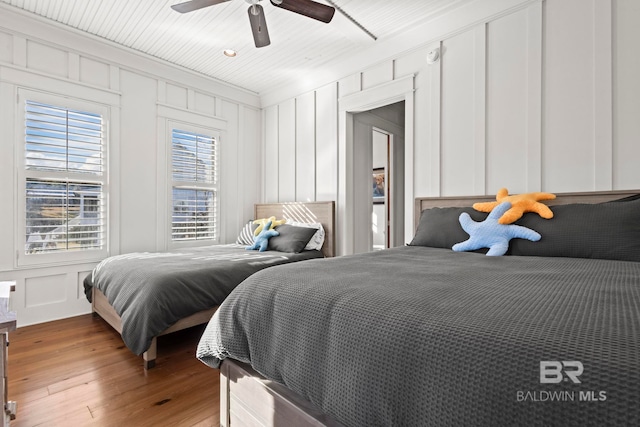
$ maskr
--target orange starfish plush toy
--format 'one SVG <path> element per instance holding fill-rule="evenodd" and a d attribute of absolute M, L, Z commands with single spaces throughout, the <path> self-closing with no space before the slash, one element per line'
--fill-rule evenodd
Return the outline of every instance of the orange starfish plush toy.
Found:
<path fill-rule="evenodd" d="M 539 214 L 542 218 L 549 219 L 553 217 L 553 213 L 549 207 L 538 201 L 545 200 L 550 200 L 555 199 L 555 195 L 550 193 L 536 192 L 509 196 L 507 188 L 503 188 L 498 191 L 496 198 L 496 202 L 491 202 L 477 203 L 473 204 L 473 208 L 482 212 L 490 212 L 501 203 L 507 201 L 511 203 L 511 208 L 506 211 L 500 218 L 498 222 L 501 224 L 510 224 L 521 218 L 524 213 L 529 212 L 534 212 Z"/>

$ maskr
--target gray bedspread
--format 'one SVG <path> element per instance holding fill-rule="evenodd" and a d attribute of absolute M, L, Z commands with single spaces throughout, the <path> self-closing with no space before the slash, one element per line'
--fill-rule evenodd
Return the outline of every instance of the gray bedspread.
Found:
<path fill-rule="evenodd" d="M 155 253 L 133 253 L 110 257 L 101 262 L 84 281 L 85 294 L 90 301 L 92 286 L 102 291 L 122 320 L 122 338 L 127 347 L 136 354 L 141 354 L 148 349 L 153 338 L 180 319 L 220 304 L 237 285 L 250 275 L 267 267 L 323 256 L 320 251 L 304 251 L 298 254 L 269 251 L 263 252 L 247 251 L 241 246 L 233 244 L 211 246 Z"/>
<path fill-rule="evenodd" d="M 640 263 L 589 259 L 529 257 L 488 257 L 481 254 L 420 247 L 403 247 L 384 251 L 277 267 L 254 274 L 231 293 L 207 326 L 197 349 L 197 358 L 214 368 L 227 356 L 250 364 L 265 377 L 279 382 L 348 426 L 455 426 L 551 425 L 640 426 Z"/>

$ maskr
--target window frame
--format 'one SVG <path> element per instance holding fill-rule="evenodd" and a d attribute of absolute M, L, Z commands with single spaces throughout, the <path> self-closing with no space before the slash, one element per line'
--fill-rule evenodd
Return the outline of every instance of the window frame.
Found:
<path fill-rule="evenodd" d="M 166 123 L 167 159 L 167 189 L 166 193 L 167 201 L 167 220 L 166 235 L 168 249 L 175 249 L 187 247 L 208 246 L 220 243 L 221 228 L 220 213 L 220 189 L 221 185 L 220 178 L 220 155 L 221 133 L 218 129 L 194 124 L 193 123 L 168 119 Z M 173 191 L 174 187 L 207 191 L 213 191 L 215 198 L 215 211 L 213 220 L 216 228 L 215 236 L 211 238 L 184 240 L 173 240 Z M 174 181 L 173 174 L 173 134 L 174 130 L 200 135 L 212 138 L 215 142 L 215 175 L 213 183 L 208 183 L 181 181 Z"/>
<path fill-rule="evenodd" d="M 109 106 L 99 102 L 88 101 L 65 96 L 23 89 L 19 89 L 17 94 L 16 127 L 16 162 L 17 189 L 16 194 L 16 226 L 14 239 L 16 255 L 16 267 L 34 267 L 54 265 L 64 265 L 98 261 L 108 256 L 110 243 L 109 202 L 109 135 L 111 110 Z M 26 253 L 27 240 L 26 233 L 27 221 L 26 216 L 27 202 L 26 191 L 28 179 L 58 182 L 95 184 L 99 184 L 102 188 L 103 234 L 103 247 L 96 249 L 66 250 L 54 252 L 36 253 Z M 103 174 L 85 174 L 77 172 L 61 171 L 30 170 L 26 168 L 26 147 L 25 143 L 26 121 L 26 105 L 28 101 L 50 105 L 63 109 L 74 110 L 101 115 L 103 123 L 102 154 L 103 158 Z"/>

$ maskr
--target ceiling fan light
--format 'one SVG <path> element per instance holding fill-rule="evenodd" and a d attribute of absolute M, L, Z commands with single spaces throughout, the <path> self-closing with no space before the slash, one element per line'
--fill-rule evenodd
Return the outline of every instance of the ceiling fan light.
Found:
<path fill-rule="evenodd" d="M 264 47 L 270 44 L 270 40 L 266 23 L 264 11 L 261 5 L 256 4 L 250 6 L 248 10 L 248 14 L 255 45 L 257 48 Z"/>
<path fill-rule="evenodd" d="M 273 0 L 272 3 L 276 4 L 274 5 L 278 5 L 282 4 L 283 0 Z"/>

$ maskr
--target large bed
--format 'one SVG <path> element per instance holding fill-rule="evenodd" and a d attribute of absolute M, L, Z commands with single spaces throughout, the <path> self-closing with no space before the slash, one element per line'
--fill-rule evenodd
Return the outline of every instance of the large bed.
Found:
<path fill-rule="evenodd" d="M 252 274 L 268 267 L 326 257 L 334 256 L 334 202 L 312 202 L 308 203 L 289 203 L 255 204 L 254 219 L 274 217 L 289 224 L 276 227 L 280 244 L 270 247 L 275 238 L 270 239 L 269 249 L 263 252 L 246 250 L 240 239 L 251 240 L 257 224 L 249 220 L 240 232 L 237 243 L 180 249 L 155 253 L 132 253 L 109 257 L 98 264 L 84 282 L 85 293 L 92 305 L 93 312 L 100 316 L 120 333 L 126 346 L 136 354 L 142 354 L 145 368 L 154 367 L 157 354 L 157 337 L 180 330 L 208 322 L 219 305 L 236 286 Z M 301 230 L 307 241 L 309 236 L 316 237 L 318 224 L 322 225 L 323 241 L 307 243 L 295 240 Z"/>
<path fill-rule="evenodd" d="M 555 216 L 550 221 L 528 212 L 517 224 L 538 231 L 542 236 L 538 243 L 514 238 L 505 256 L 486 256 L 485 251 L 455 252 L 449 248 L 462 237 L 454 226 L 461 212 L 467 212 L 478 222 L 488 218 L 469 207 L 475 202 L 491 200 L 491 196 L 454 198 L 423 198 L 416 200 L 416 235 L 409 245 L 382 251 L 281 266 L 256 273 L 235 289 L 212 318 L 200 341 L 196 356 L 209 366 L 220 369 L 220 425 L 346 425 L 351 426 L 484 425 L 640 425 L 640 201 L 637 190 L 563 194 L 548 202 Z"/>

